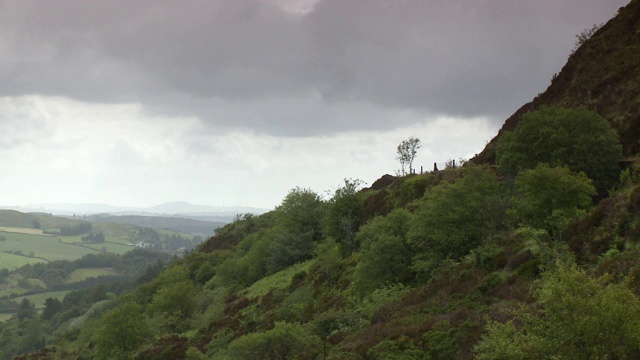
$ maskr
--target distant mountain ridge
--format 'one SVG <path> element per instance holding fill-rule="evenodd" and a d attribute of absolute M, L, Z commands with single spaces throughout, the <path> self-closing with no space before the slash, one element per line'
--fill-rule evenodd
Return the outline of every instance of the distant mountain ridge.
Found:
<path fill-rule="evenodd" d="M 24 212 L 36 212 L 51 213 L 57 215 L 89 215 L 98 214 L 151 216 L 158 215 L 190 215 L 187 217 L 232 217 L 238 214 L 246 213 L 261 214 L 267 212 L 267 209 L 251 207 L 241 207 L 237 206 L 227 207 L 200 205 L 193 204 L 181 201 L 165 203 L 150 207 L 128 207 L 97 203 L 86 203 L 82 204 L 70 203 L 52 203 L 30 204 L 19 206 L 0 206 L 0 209 L 9 209 Z"/>

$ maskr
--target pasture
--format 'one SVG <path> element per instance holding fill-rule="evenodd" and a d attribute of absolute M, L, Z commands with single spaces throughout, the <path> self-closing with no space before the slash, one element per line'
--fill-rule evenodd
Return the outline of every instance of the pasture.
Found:
<path fill-rule="evenodd" d="M 13 294 L 21 294 L 27 292 L 28 290 L 20 286 L 18 277 L 10 276 L 4 283 L 0 284 L 0 297 L 9 296 Z"/>
<path fill-rule="evenodd" d="M 55 298 L 62 301 L 65 295 L 71 291 L 53 291 L 51 292 L 46 292 L 37 294 L 18 297 L 13 300 L 19 303 L 25 298 L 28 299 L 31 303 L 35 304 L 37 310 L 41 310 L 44 306 L 45 300 L 48 298 Z"/>
<path fill-rule="evenodd" d="M 18 233 L 36 235 L 43 235 L 43 230 L 41 229 L 26 228 L 8 227 L 0 227 L 0 232 L 5 232 Z"/>
<path fill-rule="evenodd" d="M 65 283 L 69 284 L 79 282 L 91 278 L 103 276 L 119 275 L 119 272 L 113 269 L 101 268 L 80 268 L 82 269 L 77 269 L 72 272 L 67 279 Z"/>
<path fill-rule="evenodd" d="M 61 242 L 57 237 L 3 232 L 0 234 L 6 239 L 0 242 L 0 252 L 7 253 L 11 253 L 15 255 L 23 255 L 23 257 L 41 261 L 68 260 L 75 260 L 87 254 L 98 252 L 90 248 L 72 245 L 72 244 Z"/>
<path fill-rule="evenodd" d="M 45 260 L 41 259 L 24 256 L 8 253 L 0 252 L 0 269 L 7 268 L 10 272 L 14 270 L 28 264 L 32 264 L 40 262 L 45 262 Z"/>

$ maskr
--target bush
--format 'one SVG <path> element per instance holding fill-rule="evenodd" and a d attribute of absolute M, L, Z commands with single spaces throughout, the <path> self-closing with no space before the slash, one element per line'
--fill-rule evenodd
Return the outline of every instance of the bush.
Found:
<path fill-rule="evenodd" d="M 377 217 L 361 228 L 355 239 L 361 244 L 360 260 L 355 269 L 355 287 L 361 295 L 365 295 L 382 286 L 397 283 L 406 283 L 414 278 L 411 268 L 412 253 L 406 238 L 410 226 L 411 215 L 407 210 L 397 209 L 385 217 Z"/>
<path fill-rule="evenodd" d="M 228 358 L 241 360 L 262 359 L 279 359 L 294 358 L 306 351 L 316 349 L 315 352 L 320 348 L 320 339 L 313 335 L 308 334 L 301 326 L 282 322 L 276 322 L 274 328 L 262 333 L 254 333 L 242 336 L 229 344 L 227 351 Z"/>
<path fill-rule="evenodd" d="M 545 272 L 540 286 L 534 293 L 537 303 L 536 309 L 523 304 L 515 313 L 515 319 L 506 323 L 490 322 L 487 326 L 487 332 L 475 349 L 478 359 L 538 359 L 547 358 L 570 359 L 612 359 L 637 358 L 640 353 L 640 301 L 624 283 L 614 283 L 606 276 L 594 278 L 588 276 L 575 265 L 558 261 L 556 270 Z"/>
<path fill-rule="evenodd" d="M 441 261 L 447 259 L 459 259 L 481 244 L 485 240 L 504 227 L 506 203 L 503 186 L 492 171 L 485 167 L 469 167 L 464 170 L 463 178 L 452 184 L 446 183 L 433 187 L 420 202 L 411 223 L 411 229 L 408 235 L 410 243 L 414 251 L 414 269 L 419 272 L 428 273 Z"/>
<path fill-rule="evenodd" d="M 617 182 L 619 173 L 618 161 L 622 158 L 622 149 L 617 133 L 607 121 L 596 113 L 584 108 L 572 109 L 544 106 L 535 111 L 525 114 L 514 131 L 505 133 L 501 138 L 496 149 L 496 158 L 502 172 L 513 178 L 520 170 L 533 168 L 540 163 L 546 163 L 552 166 L 566 166 L 573 172 L 583 172 L 592 179 L 599 194 L 603 194 Z"/>

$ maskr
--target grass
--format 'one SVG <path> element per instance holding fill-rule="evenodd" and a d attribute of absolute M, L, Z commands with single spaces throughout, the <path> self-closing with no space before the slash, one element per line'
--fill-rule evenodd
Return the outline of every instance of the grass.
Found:
<path fill-rule="evenodd" d="M 19 278 L 15 276 L 10 276 L 4 284 L 0 284 L 0 297 L 4 297 L 13 294 L 21 294 L 27 292 L 28 290 L 20 286 L 19 282 Z"/>
<path fill-rule="evenodd" d="M 0 252 L 0 269 L 5 268 L 12 271 L 23 266 L 28 264 L 32 264 L 41 262 L 45 262 L 45 260 L 36 258 L 32 258 L 18 255 Z"/>
<path fill-rule="evenodd" d="M 0 227 L 0 231 L 5 232 L 20 233 L 24 234 L 39 235 L 43 235 L 43 230 L 41 229 L 26 228 L 8 227 Z"/>
<path fill-rule="evenodd" d="M 97 251 L 84 247 L 76 246 L 62 242 L 57 237 L 49 236 L 44 236 L 24 234 L 10 233 L 3 232 L 2 234 L 6 240 L 0 242 L 0 252 L 14 252 L 19 251 L 27 257 L 32 258 L 39 258 L 46 261 L 63 260 L 75 260 L 89 253 L 94 253 Z"/>
<path fill-rule="evenodd" d="M 83 268 L 81 269 L 77 269 L 73 271 L 65 282 L 68 284 L 79 282 L 93 277 L 105 276 L 114 275 L 119 275 L 119 272 L 112 269 L 102 268 Z"/>
<path fill-rule="evenodd" d="M 8 320 L 12 317 L 13 317 L 14 314 L 6 314 L 0 313 L 0 323 Z"/>
<path fill-rule="evenodd" d="M 300 272 L 307 272 L 315 260 L 313 259 L 300 263 L 296 264 L 274 274 L 268 276 L 256 282 L 246 290 L 245 296 L 248 298 L 252 298 L 264 295 L 272 289 L 282 289 L 287 287 L 290 285 L 291 281 L 296 274 Z"/>
<path fill-rule="evenodd" d="M 62 301 L 65 295 L 71 291 L 55 291 L 53 292 L 47 292 L 31 295 L 16 298 L 13 300 L 19 303 L 25 298 L 27 299 L 36 306 L 36 309 L 40 309 L 44 308 L 44 303 L 47 298 L 56 298 L 61 301 Z"/>

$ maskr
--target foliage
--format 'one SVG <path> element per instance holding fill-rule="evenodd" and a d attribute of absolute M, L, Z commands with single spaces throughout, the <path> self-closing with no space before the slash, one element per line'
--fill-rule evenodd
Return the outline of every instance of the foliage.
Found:
<path fill-rule="evenodd" d="M 217 268 L 217 272 L 214 280 L 217 285 L 245 288 L 268 274 L 268 269 L 269 251 L 272 247 L 273 231 L 262 231 L 262 232 L 249 235 L 244 238 L 238 245 L 234 254 L 222 262 Z"/>
<path fill-rule="evenodd" d="M 600 24 L 595 24 L 590 28 L 585 29 L 580 32 L 579 34 L 575 35 L 575 42 L 574 47 L 571 52 L 572 53 L 573 53 L 588 40 L 592 37 L 595 32 L 601 28 L 604 24 L 602 23 Z"/>
<path fill-rule="evenodd" d="M 35 307 L 35 305 L 31 303 L 28 299 L 24 298 L 23 298 L 20 304 L 17 314 L 17 318 L 21 321 L 35 317 L 37 313 Z"/>
<path fill-rule="evenodd" d="M 160 288 L 153 298 L 150 308 L 152 312 L 159 312 L 168 315 L 178 314 L 176 315 L 183 318 L 190 317 L 195 310 L 197 305 L 195 297 L 197 291 L 191 282 L 184 280 L 184 281 L 173 283 Z"/>
<path fill-rule="evenodd" d="M 594 185 L 600 194 L 604 194 L 618 179 L 619 168 L 617 163 L 622 157 L 622 149 L 616 132 L 607 121 L 596 113 L 584 108 L 572 109 L 544 106 L 535 111 L 525 114 L 515 130 L 504 134 L 499 141 L 496 151 L 497 161 L 502 172 L 509 176 L 515 176 L 521 169 L 532 169 L 540 163 L 546 163 L 552 166 L 566 166 L 573 172 L 583 172 L 594 181 Z"/>
<path fill-rule="evenodd" d="M 332 197 L 328 202 L 327 210 L 323 219 L 323 232 L 325 236 L 333 238 L 338 242 L 343 245 L 343 252 L 351 253 L 359 247 L 355 241 L 355 235 L 358 231 L 360 224 L 360 218 L 362 207 L 362 201 L 358 195 L 358 190 L 364 183 L 360 180 L 344 179 L 344 186 L 337 188 Z"/>
<path fill-rule="evenodd" d="M 82 237 L 81 239 L 83 243 L 96 243 L 100 244 L 105 242 L 105 237 L 101 230 L 100 232 L 95 233 L 91 233 L 87 235 Z"/>
<path fill-rule="evenodd" d="M 133 349 L 148 336 L 149 331 L 142 306 L 132 301 L 127 301 L 107 313 L 100 319 L 94 341 L 97 347 L 97 353 L 100 358 L 105 359 L 118 358 L 123 354 Z"/>
<path fill-rule="evenodd" d="M 396 207 L 403 207 L 407 206 L 416 200 L 421 199 L 426 191 L 439 183 L 441 179 L 435 174 L 431 173 L 419 174 L 421 175 L 409 176 L 401 179 L 400 187 L 393 192 Z"/>
<path fill-rule="evenodd" d="M 427 274 L 441 261 L 445 259 L 458 259 L 462 257 L 504 226 L 506 204 L 503 187 L 495 175 L 488 167 L 466 167 L 461 179 L 454 183 L 444 183 L 432 188 L 419 203 L 412 221 L 408 237 L 415 254 L 413 258 L 414 269 L 419 272 Z"/>
<path fill-rule="evenodd" d="M 51 320 L 54 315 L 58 313 L 63 310 L 62 303 L 56 298 L 47 298 L 45 301 L 44 308 L 41 315 L 41 318 L 45 320 Z"/>
<path fill-rule="evenodd" d="M 406 336 L 402 336 L 395 340 L 386 340 L 381 342 L 367 351 L 367 359 L 378 360 L 417 360 L 430 359 L 424 351 L 417 349 L 411 339 Z"/>
<path fill-rule="evenodd" d="M 399 283 L 397 284 L 393 284 L 376 289 L 370 294 L 363 299 L 360 310 L 369 317 L 373 317 L 374 311 L 383 306 L 398 301 L 408 293 L 410 289 L 409 287 Z"/>
<path fill-rule="evenodd" d="M 82 222 L 80 223 L 72 226 L 70 225 L 62 226 L 59 231 L 58 234 L 62 236 L 70 236 L 79 235 L 87 233 L 92 230 L 92 224 L 89 222 Z"/>
<path fill-rule="evenodd" d="M 545 164 L 540 164 L 533 169 L 524 170 L 518 174 L 515 181 L 517 194 L 510 212 L 519 223 L 536 228 L 546 229 L 553 234 L 557 234 L 565 228 L 570 220 L 579 216 L 590 206 L 592 201 L 591 196 L 595 195 L 595 190 L 590 179 L 582 172 L 577 174 L 573 173 L 566 167 L 550 167 Z"/>
<path fill-rule="evenodd" d="M 316 336 L 307 333 L 305 329 L 298 325 L 281 322 L 276 322 L 273 329 L 260 333 L 255 333 L 243 336 L 231 342 L 228 347 L 225 358 L 237 360 L 270 359 L 281 359 L 294 358 L 300 355 L 306 351 L 316 352 L 320 341 Z"/>
<path fill-rule="evenodd" d="M 397 283 L 407 283 L 413 279 L 413 274 L 410 268 L 413 254 L 407 240 L 407 234 L 410 228 L 411 215 L 406 209 L 397 209 L 384 217 L 376 217 L 360 229 L 355 241 L 361 243 L 360 260 L 356 267 L 354 285 L 361 295 L 369 293 L 382 286 Z"/>
<path fill-rule="evenodd" d="M 534 294 L 537 300 L 537 307 L 530 307 L 523 305 L 514 311 L 515 319 L 504 323 L 492 321 L 487 325 L 487 332 L 475 349 L 478 359 L 540 359 L 544 358 L 565 359 L 575 359 L 636 358 L 640 353 L 640 301 L 624 283 L 614 283 L 606 276 L 595 278 L 589 276 L 575 265 L 559 261 L 555 270 L 545 272 L 542 282 Z"/>
<path fill-rule="evenodd" d="M 287 233 L 296 234 L 310 234 L 311 238 L 315 241 L 319 240 L 321 233 L 321 227 L 320 220 L 322 217 L 322 210 L 323 203 L 321 197 L 310 189 L 296 187 L 290 190 L 281 203 L 276 209 L 275 214 L 275 218 L 277 226 Z"/>
<path fill-rule="evenodd" d="M 420 139 L 414 137 L 410 137 L 407 139 L 402 141 L 397 147 L 397 155 L 396 159 L 400 162 L 401 167 L 400 171 L 400 175 L 404 176 L 404 175 L 413 173 L 413 167 L 412 169 L 413 162 L 417 154 L 417 150 L 421 147 Z"/>

